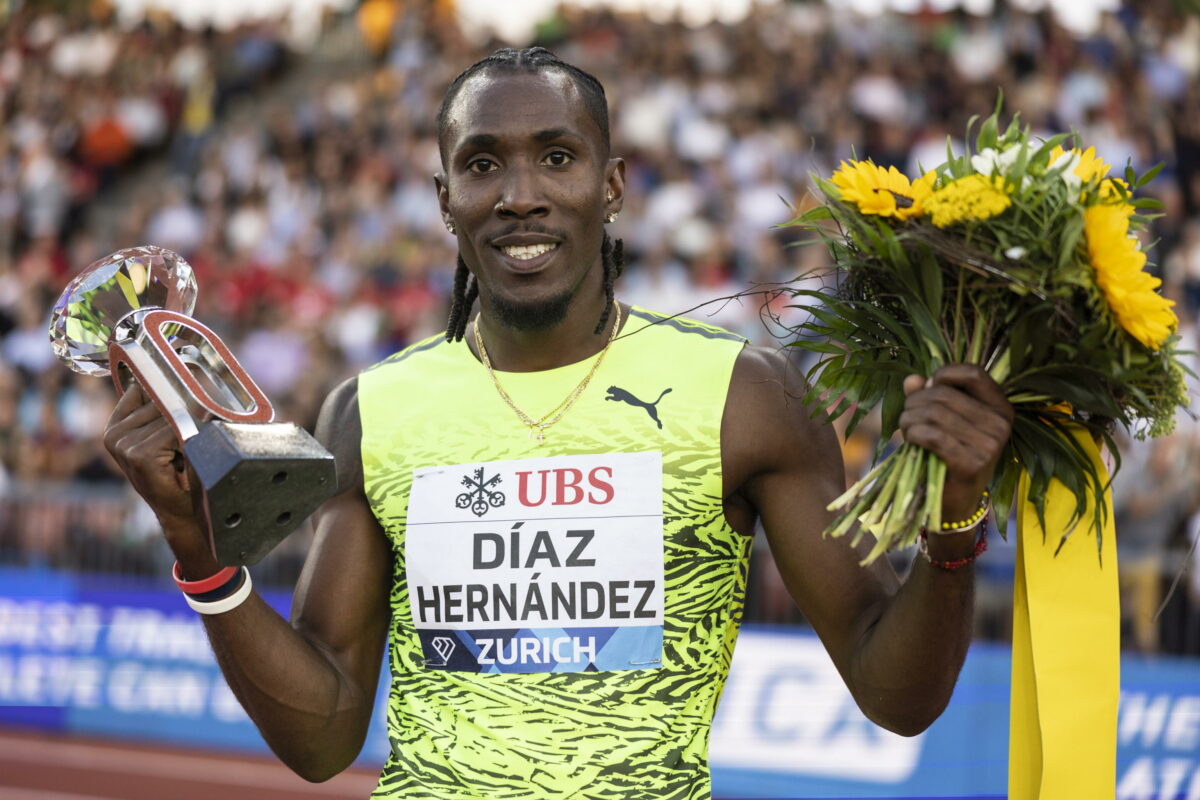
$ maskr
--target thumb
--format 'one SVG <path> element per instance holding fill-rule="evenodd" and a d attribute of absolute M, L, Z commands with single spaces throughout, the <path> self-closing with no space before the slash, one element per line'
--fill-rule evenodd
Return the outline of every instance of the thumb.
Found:
<path fill-rule="evenodd" d="M 906 396 L 925 388 L 928 384 L 928 380 L 922 376 L 914 374 L 906 377 L 903 383 L 903 388 Z"/>

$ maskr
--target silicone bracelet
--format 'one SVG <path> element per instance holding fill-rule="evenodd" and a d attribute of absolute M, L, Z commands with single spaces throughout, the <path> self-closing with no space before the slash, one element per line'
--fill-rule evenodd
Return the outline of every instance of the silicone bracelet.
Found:
<path fill-rule="evenodd" d="M 183 580 L 178 561 L 176 561 L 172 569 L 172 576 L 178 588 L 186 594 L 200 594 L 214 590 L 226 584 L 237 572 L 239 568 L 231 566 L 223 568 L 213 575 L 205 579 L 194 581 Z"/>
<path fill-rule="evenodd" d="M 252 583 L 248 569 L 241 566 L 240 570 L 245 577 L 238 589 L 231 595 L 223 599 L 211 602 L 204 602 L 197 600 L 185 593 L 184 599 L 192 609 L 201 614 L 210 615 L 220 614 L 231 610 L 242 604 L 251 595 Z"/>

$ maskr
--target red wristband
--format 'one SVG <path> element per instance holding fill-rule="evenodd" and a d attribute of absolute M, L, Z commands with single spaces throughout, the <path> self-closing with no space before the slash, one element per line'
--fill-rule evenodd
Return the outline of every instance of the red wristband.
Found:
<path fill-rule="evenodd" d="M 979 529 L 981 533 L 975 545 L 973 553 L 969 556 L 959 559 L 942 561 L 934 559 L 929 554 L 927 544 L 928 534 L 923 528 L 920 533 L 919 544 L 919 551 L 931 565 L 945 571 L 954 571 L 975 561 L 981 554 L 987 550 L 987 530 L 986 515 Z"/>
<path fill-rule="evenodd" d="M 172 570 L 172 576 L 180 590 L 187 594 L 200 594 L 214 590 L 222 586 L 238 573 L 239 568 L 231 566 L 223 568 L 210 577 L 196 581 L 187 581 L 182 578 L 178 561 L 176 561 Z"/>

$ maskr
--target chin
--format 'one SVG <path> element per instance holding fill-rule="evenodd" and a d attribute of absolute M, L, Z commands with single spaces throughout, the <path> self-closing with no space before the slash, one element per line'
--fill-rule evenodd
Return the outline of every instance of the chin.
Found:
<path fill-rule="evenodd" d="M 511 298 L 492 295 L 489 306 L 501 324 L 519 330 L 533 332 L 544 330 L 559 324 L 565 319 L 574 294 L 568 290 L 559 294 L 543 298 Z"/>

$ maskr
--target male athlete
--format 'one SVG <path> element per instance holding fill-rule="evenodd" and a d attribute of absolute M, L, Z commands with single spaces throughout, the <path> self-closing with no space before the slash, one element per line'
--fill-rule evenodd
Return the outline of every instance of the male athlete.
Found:
<path fill-rule="evenodd" d="M 824 538 L 829 502 L 843 491 L 843 470 L 833 428 L 811 418 L 784 357 L 707 325 L 665 317 L 612 300 L 621 254 L 603 228 L 623 207 L 624 163 L 610 156 L 606 101 L 595 79 L 540 49 L 499 52 L 468 69 L 447 91 L 438 121 L 443 170 L 434 178 L 442 215 L 458 240 L 460 257 L 448 333 L 418 343 L 335 389 L 322 411 L 316 435 L 337 457 L 340 492 L 315 517 L 316 539 L 296 591 L 290 624 L 254 595 L 204 612 L 204 622 L 227 680 L 275 752 L 302 777 L 319 782 L 347 767 L 359 753 L 368 725 L 384 647 L 390 637 L 389 757 L 375 796 L 390 798 L 708 798 L 708 729 L 734 649 L 754 525 L 761 520 L 790 593 L 819 636 L 865 715 L 890 730 L 909 735 L 922 731 L 945 708 L 966 651 L 972 619 L 974 527 L 931 539 L 902 584 L 884 559 L 861 568 L 865 548 Z M 905 439 L 936 452 L 948 464 L 943 519 L 972 521 L 1009 430 L 1012 411 L 996 386 L 977 368 L 949 365 L 927 381 L 911 377 L 901 423 Z M 177 445 L 166 423 L 138 390 L 120 400 L 104 437 L 110 450 L 157 513 L 187 585 L 202 586 L 217 572 L 185 485 L 170 465 Z"/>

